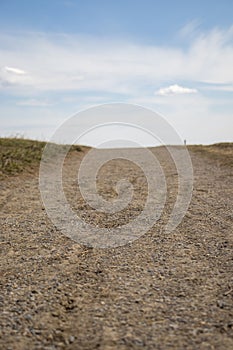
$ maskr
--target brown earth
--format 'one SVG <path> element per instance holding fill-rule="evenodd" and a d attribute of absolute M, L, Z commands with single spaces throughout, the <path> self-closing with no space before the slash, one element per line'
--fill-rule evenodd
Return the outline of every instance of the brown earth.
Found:
<path fill-rule="evenodd" d="M 153 149 L 164 169 L 168 186 L 168 198 L 162 217 L 149 232 L 136 241 L 114 249 L 99 249 L 82 246 L 61 234 L 50 221 L 42 204 L 38 187 L 38 170 L 28 173 L 24 172 L 18 176 L 3 179 L 0 183 L 1 196 L 0 275 L 0 349 L 16 350 L 95 349 L 199 349 L 233 349 L 233 217 L 232 206 L 233 200 L 232 167 L 218 159 L 195 149 L 191 151 L 194 173 L 194 191 L 189 209 L 182 223 L 171 234 L 165 234 L 163 229 L 175 200 L 177 180 L 174 165 L 163 148 Z M 94 224 L 111 227 L 127 222 L 133 218 L 143 206 L 146 194 L 146 181 L 138 168 L 127 161 L 119 160 L 109 163 L 101 169 L 98 189 L 108 201 L 117 196 L 113 186 L 115 180 L 126 174 L 135 187 L 135 197 L 128 209 L 111 218 L 92 210 L 81 198 L 76 188 L 75 172 L 85 152 L 71 152 L 65 164 L 65 192 L 70 202 L 84 219 Z"/>

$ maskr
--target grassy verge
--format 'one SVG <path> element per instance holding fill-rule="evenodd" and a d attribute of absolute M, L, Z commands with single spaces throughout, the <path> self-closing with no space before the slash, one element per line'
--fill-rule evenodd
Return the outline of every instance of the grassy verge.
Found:
<path fill-rule="evenodd" d="M 16 175 L 20 173 L 26 169 L 32 168 L 39 164 L 46 142 L 35 141 L 17 138 L 0 138 L 0 179 L 10 176 Z M 196 152 L 202 156 L 210 158 L 215 161 L 217 161 L 220 165 L 224 165 L 233 167 L 233 143 L 220 143 L 216 144 L 207 146 L 199 145 L 188 146 L 188 149 L 193 152 Z M 71 151 L 83 151 L 86 147 L 76 145 L 78 146 L 72 146 Z"/>
<path fill-rule="evenodd" d="M 188 149 L 193 152 L 195 152 L 199 154 L 204 157 L 208 157 L 210 159 L 219 163 L 219 165 L 225 166 L 229 166 L 233 167 L 233 143 L 216 143 L 218 144 L 208 145 L 209 146 L 198 145 L 188 146 Z"/>
<path fill-rule="evenodd" d="M 16 175 L 20 173 L 26 169 L 32 168 L 39 164 L 46 142 L 35 141 L 17 138 L 0 138 L 0 179 L 10 176 Z M 82 146 L 73 146 L 71 150 L 74 151 L 82 151 Z"/>

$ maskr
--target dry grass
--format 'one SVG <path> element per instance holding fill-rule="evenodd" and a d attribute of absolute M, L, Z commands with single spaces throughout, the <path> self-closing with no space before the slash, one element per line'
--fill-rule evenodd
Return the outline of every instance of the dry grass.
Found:
<path fill-rule="evenodd" d="M 35 141 L 16 138 L 0 138 L 0 176 L 3 177 L 11 175 L 15 175 L 21 172 L 26 168 L 31 167 L 34 165 L 39 163 L 44 147 L 46 143 L 44 142 Z"/>
<path fill-rule="evenodd" d="M 43 150 L 47 142 L 42 142 L 38 141 L 28 140 L 20 138 L 0 138 L 0 179 L 9 176 L 16 175 L 22 172 L 23 170 L 32 168 L 39 164 Z M 199 145 L 188 146 L 188 150 L 199 153 L 201 156 L 210 158 L 219 163 L 220 165 L 233 166 L 233 143 L 220 143 L 216 144 L 207 146 Z M 86 147 L 76 145 L 78 146 L 72 146 L 71 151 L 83 151 Z"/>
<path fill-rule="evenodd" d="M 28 170 L 34 167 L 39 164 L 46 142 L 35 141 L 33 140 L 28 140 L 20 138 L 0 138 L 0 178 L 4 178 L 10 176 L 16 175 L 20 173 L 26 169 Z M 74 151 L 82 151 L 82 146 L 73 146 L 71 150 Z"/>
<path fill-rule="evenodd" d="M 188 150 L 198 153 L 203 157 L 207 157 L 212 160 L 218 162 L 219 165 L 224 166 L 229 166 L 233 167 L 233 143 L 226 142 L 228 143 L 219 143 L 211 145 L 206 146 L 200 145 L 196 145 L 188 146 Z"/>

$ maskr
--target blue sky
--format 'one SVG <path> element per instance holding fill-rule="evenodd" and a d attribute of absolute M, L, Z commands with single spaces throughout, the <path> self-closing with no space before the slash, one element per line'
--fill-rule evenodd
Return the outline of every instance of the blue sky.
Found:
<path fill-rule="evenodd" d="M 191 143 L 212 143 L 222 141 L 232 141 L 233 127 L 233 5 L 233 1 L 183 1 L 121 0 L 117 1 L 97 0 L 76 1 L 72 0 L 29 1 L 23 0 L 0 0 L 0 118 L 1 124 L 0 135 L 13 135 L 20 134 L 31 138 L 48 139 L 56 128 L 69 116 L 85 108 L 98 104 L 112 102 L 123 102 L 139 104 L 161 113 L 180 135 Z"/>

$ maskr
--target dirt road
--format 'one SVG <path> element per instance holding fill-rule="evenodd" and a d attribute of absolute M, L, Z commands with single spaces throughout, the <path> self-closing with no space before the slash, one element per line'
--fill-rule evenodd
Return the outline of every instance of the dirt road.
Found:
<path fill-rule="evenodd" d="M 233 217 L 232 206 L 233 202 L 232 169 L 195 153 L 191 154 L 194 168 L 194 188 L 192 200 L 187 215 L 175 231 L 168 235 L 164 233 L 163 228 L 175 199 L 177 178 L 174 166 L 162 149 L 154 149 L 165 170 L 168 187 L 168 198 L 162 217 L 152 229 L 138 240 L 124 246 L 112 249 L 87 248 L 62 235 L 50 221 L 42 204 L 38 187 L 38 171 L 4 180 L 0 183 L 1 196 L 0 275 L 0 349 L 38 350 L 73 349 L 118 349 L 206 349 L 233 349 Z M 103 167 L 98 186 L 99 190 L 108 200 L 117 196 L 112 185 L 117 177 L 125 173 L 133 184 L 136 192 L 133 204 L 117 216 L 111 218 L 90 209 L 76 190 L 76 170 L 84 153 L 73 152 L 67 160 L 65 168 L 65 191 L 70 202 L 83 218 L 94 224 L 112 227 L 127 222 L 135 216 L 143 205 L 146 188 L 145 180 L 139 170 L 127 161 L 119 160 Z"/>

